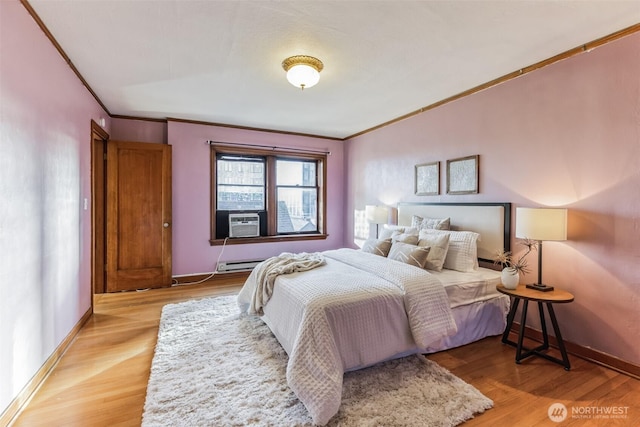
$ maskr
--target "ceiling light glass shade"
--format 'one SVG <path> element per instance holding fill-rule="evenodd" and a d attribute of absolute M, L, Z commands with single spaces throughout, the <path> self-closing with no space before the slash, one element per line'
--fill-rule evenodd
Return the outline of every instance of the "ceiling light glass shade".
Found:
<path fill-rule="evenodd" d="M 307 65 L 294 65 L 287 73 L 287 80 L 293 85 L 297 87 L 305 88 L 309 88 L 315 85 L 319 82 L 320 76 L 318 71 L 311 67 Z"/>
<path fill-rule="evenodd" d="M 302 89 L 309 88 L 317 84 L 320 78 L 320 72 L 323 68 L 323 63 L 318 59 L 310 56 L 302 55 L 297 55 L 284 60 L 282 64 L 283 67 L 287 73 L 287 80 L 293 85 Z"/>

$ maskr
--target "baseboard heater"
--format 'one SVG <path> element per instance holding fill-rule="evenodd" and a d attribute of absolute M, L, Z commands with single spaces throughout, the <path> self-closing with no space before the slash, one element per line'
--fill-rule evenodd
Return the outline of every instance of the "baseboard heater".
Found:
<path fill-rule="evenodd" d="M 251 271 L 255 266 L 259 264 L 263 260 L 246 260 L 244 261 L 233 261 L 219 262 L 217 266 L 217 272 L 220 273 L 243 272 Z"/>

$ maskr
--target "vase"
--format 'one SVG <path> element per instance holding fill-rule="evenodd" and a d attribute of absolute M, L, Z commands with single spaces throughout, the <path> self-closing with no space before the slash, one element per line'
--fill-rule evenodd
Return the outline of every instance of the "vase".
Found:
<path fill-rule="evenodd" d="M 519 272 L 515 269 L 511 267 L 507 267 L 502 270 L 501 277 L 501 281 L 504 287 L 508 289 L 516 289 L 519 283 Z"/>

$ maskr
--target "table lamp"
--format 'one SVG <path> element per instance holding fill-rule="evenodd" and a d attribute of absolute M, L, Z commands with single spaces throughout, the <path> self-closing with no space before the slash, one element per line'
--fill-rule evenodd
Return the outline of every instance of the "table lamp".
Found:
<path fill-rule="evenodd" d="M 383 206 L 365 205 L 365 218 L 368 223 L 372 224 L 376 224 L 376 239 L 378 236 L 378 230 L 379 224 L 386 224 L 388 221 L 388 216 L 389 210 L 387 206 Z"/>
<path fill-rule="evenodd" d="M 537 283 L 525 285 L 529 288 L 541 291 L 551 291 L 555 288 L 542 283 L 542 241 L 562 241 L 567 240 L 567 209 L 557 208 L 516 208 L 516 237 L 529 239 L 537 241 L 538 251 L 538 276 Z"/>

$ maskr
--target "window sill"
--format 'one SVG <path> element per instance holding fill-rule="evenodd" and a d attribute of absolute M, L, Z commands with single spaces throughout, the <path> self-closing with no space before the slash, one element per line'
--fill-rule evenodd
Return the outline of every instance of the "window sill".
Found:
<path fill-rule="evenodd" d="M 297 234 L 293 235 L 288 235 L 266 236 L 243 238 L 230 238 L 226 239 L 226 243 L 227 245 L 248 244 L 263 243 L 286 242 L 296 241 L 315 240 L 324 240 L 329 236 L 326 234 Z M 225 239 L 213 239 L 209 241 L 211 246 L 215 246 L 224 245 Z"/>

